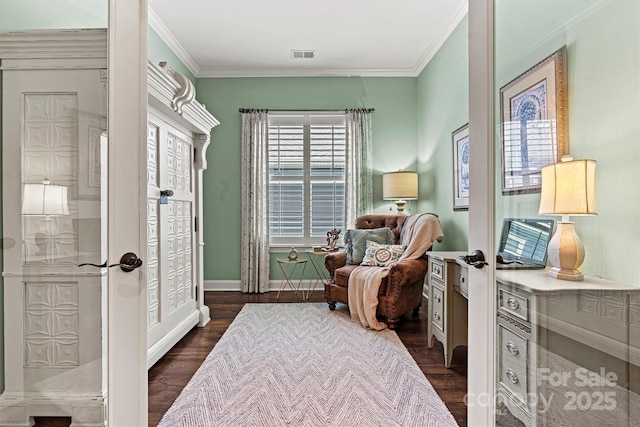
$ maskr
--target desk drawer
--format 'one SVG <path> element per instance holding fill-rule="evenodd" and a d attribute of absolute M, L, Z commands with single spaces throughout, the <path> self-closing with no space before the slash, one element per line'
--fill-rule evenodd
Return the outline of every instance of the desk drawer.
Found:
<path fill-rule="evenodd" d="M 432 306 L 432 312 L 430 315 L 432 324 L 440 331 L 444 331 L 444 294 L 443 290 L 437 287 L 432 285 L 432 295 L 433 299 Z"/>
<path fill-rule="evenodd" d="M 502 325 L 498 325 L 498 371 L 497 375 L 498 381 L 504 387 L 510 391 L 519 401 L 526 405 L 529 403 L 526 401 L 528 390 L 527 363 L 528 346 L 528 340 L 510 330 Z"/>
<path fill-rule="evenodd" d="M 461 293 L 464 297 L 468 298 L 468 269 L 465 267 L 455 263 L 454 272 L 454 289 Z"/>
<path fill-rule="evenodd" d="M 499 288 L 499 309 L 525 321 L 529 322 L 529 296 L 523 296 L 502 288 Z"/>
<path fill-rule="evenodd" d="M 442 281 L 444 281 L 445 268 L 444 267 L 444 262 L 430 258 L 429 259 L 430 263 L 429 268 L 430 273 L 432 277 L 436 278 Z"/>

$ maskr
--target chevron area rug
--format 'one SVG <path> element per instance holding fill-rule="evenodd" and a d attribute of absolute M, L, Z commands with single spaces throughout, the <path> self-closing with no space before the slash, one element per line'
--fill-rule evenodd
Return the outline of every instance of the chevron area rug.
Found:
<path fill-rule="evenodd" d="M 356 427 L 377 426 L 417 427 L 422 426 L 458 426 L 453 417 L 393 330 L 371 331 L 350 320 L 346 306 L 330 311 L 325 303 L 276 304 L 246 304 L 220 340 L 160 422 L 161 427 L 266 426 L 352 426 Z"/>

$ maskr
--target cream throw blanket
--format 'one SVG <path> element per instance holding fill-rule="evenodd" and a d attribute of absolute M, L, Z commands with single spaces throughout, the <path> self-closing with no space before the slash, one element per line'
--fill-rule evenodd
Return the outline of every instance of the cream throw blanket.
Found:
<path fill-rule="evenodd" d="M 377 330 L 382 330 L 386 328 L 386 324 L 377 320 L 376 315 L 376 310 L 378 303 L 378 292 L 382 281 L 388 274 L 390 267 L 381 267 L 359 266 L 352 271 L 349 277 L 348 290 L 348 302 L 351 319 L 359 322 L 366 328 Z M 403 226 L 400 243 L 407 246 L 399 261 L 407 259 L 417 259 L 424 255 L 436 240 L 440 242 L 444 236 L 438 219 L 431 214 L 416 214 L 408 217 Z"/>

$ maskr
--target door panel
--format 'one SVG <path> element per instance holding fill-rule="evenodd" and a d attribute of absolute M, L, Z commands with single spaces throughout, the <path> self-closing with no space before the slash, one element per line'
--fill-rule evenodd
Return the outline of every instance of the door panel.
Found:
<path fill-rule="evenodd" d="M 89 262 L 100 264 L 106 259 L 106 145 L 106 70 L 90 63 L 81 68 L 61 61 L 56 70 L 42 69 L 28 61 L 18 64 L 5 57 L 2 64 L 9 68 L 3 71 L 3 235 L 16 244 L 4 248 L 4 324 L 12 326 L 5 330 L 5 389 L 0 399 L 0 421 L 27 426 L 34 415 L 66 415 L 99 424 L 106 418 L 107 379 L 104 362 L 107 278 L 106 272 L 100 269 L 86 269 L 78 264 Z M 106 31 L 95 30 L 90 35 L 102 40 L 102 47 L 96 42 L 97 51 L 106 51 Z M 32 32 L 24 36 L 37 45 L 46 42 L 46 38 Z M 25 56 L 32 60 L 40 55 L 27 49 Z M 76 32 L 73 37 L 86 38 L 86 33 Z"/>
<path fill-rule="evenodd" d="M 636 311 L 640 279 L 639 269 L 629 266 L 630 257 L 620 254 L 636 254 L 640 248 L 640 236 L 635 225 L 639 216 L 640 191 L 636 184 L 640 177 L 635 161 L 640 153 L 640 80 L 640 4 L 630 0 L 545 2 L 483 0 L 469 4 L 470 48 L 470 134 L 471 146 L 470 249 L 481 249 L 490 260 L 489 268 L 470 271 L 469 342 L 469 373 L 490 367 L 491 375 L 475 374 L 469 375 L 469 419 L 482 420 L 481 425 L 635 425 L 640 398 Z M 558 212 L 556 218 L 539 216 L 540 190 L 503 191 L 502 186 L 513 168 L 503 166 L 504 129 L 519 129 L 509 136 L 508 145 L 516 148 L 525 166 L 529 157 L 533 136 L 546 138 L 539 130 L 553 139 L 553 143 L 563 144 L 575 159 L 595 159 L 598 216 L 574 216 L 577 212 Z M 503 218 L 541 218 L 568 221 L 559 215 L 570 215 L 587 254 L 580 269 L 584 274 L 584 280 L 564 280 L 548 275 L 546 270 L 497 271 L 494 260 Z M 531 116 L 514 114 L 521 93 L 508 94 L 507 89 L 532 75 L 536 65 L 560 49 L 566 49 L 566 62 L 558 62 L 564 68 L 567 91 L 552 89 L 549 76 L 542 81 L 551 93 L 534 93 L 538 83 L 521 85 L 531 101 Z M 566 102 L 565 113 L 554 117 L 544 105 L 563 111 L 554 102 Z M 518 172 L 530 177 L 540 172 L 529 167 Z M 555 129 L 567 130 L 569 141 L 553 133 Z M 624 137 L 615 136 L 619 123 L 624 123 Z"/>
<path fill-rule="evenodd" d="M 193 216 L 194 200 L 193 189 L 194 185 L 193 138 L 160 117 L 156 110 L 151 109 L 147 126 L 147 165 L 148 259 L 147 274 L 149 278 L 148 287 L 148 367 L 152 365 L 194 326 L 199 322 L 199 312 L 197 307 L 194 271 L 195 259 Z M 163 191 L 171 196 L 161 197 Z"/>

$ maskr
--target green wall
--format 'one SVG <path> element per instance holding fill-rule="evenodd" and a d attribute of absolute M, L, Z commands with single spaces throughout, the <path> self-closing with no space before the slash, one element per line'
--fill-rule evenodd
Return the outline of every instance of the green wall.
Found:
<path fill-rule="evenodd" d="M 222 123 L 212 131 L 212 141 L 207 153 L 208 167 L 204 174 L 204 204 L 205 280 L 240 280 L 240 219 L 241 215 L 240 198 L 240 152 L 241 115 L 238 108 L 261 108 L 295 110 L 309 110 L 313 109 L 340 110 L 347 108 L 374 108 L 372 127 L 373 137 L 374 201 L 376 212 L 388 212 L 390 204 L 382 201 L 381 192 L 381 173 L 401 169 L 416 170 L 416 78 L 370 78 L 348 77 L 300 78 L 217 78 L 196 79 L 197 99 Z M 272 278 L 280 278 L 276 262 L 271 268 Z M 410 205 L 410 209 L 415 210 L 415 205 Z"/>
<path fill-rule="evenodd" d="M 600 275 L 609 279 L 637 284 L 640 276 L 640 169 L 637 165 L 640 155 L 640 3 L 636 0 L 564 0 L 560 3 L 554 0 L 532 2 L 525 0 L 496 0 L 496 96 L 501 87 L 562 46 L 567 45 L 568 121 L 570 151 L 574 158 L 589 158 L 597 160 L 598 215 L 591 217 L 571 217 L 587 251 L 582 272 Z M 468 121 L 468 31 L 466 17 L 426 67 L 417 79 L 418 162 L 421 187 L 428 186 L 433 195 L 419 202 L 420 210 L 438 212 L 446 237 L 439 248 L 449 250 L 467 250 L 468 213 L 452 211 L 452 157 L 451 132 Z M 496 221 L 499 225 L 504 217 L 538 217 L 539 194 L 501 196 L 499 133 L 496 133 Z M 499 105 L 496 98 L 496 119 L 499 120 Z"/>
<path fill-rule="evenodd" d="M 596 185 L 598 201 L 598 216 L 571 217 L 585 246 L 586 256 L 582 271 L 603 276 L 608 279 L 637 284 L 640 278 L 640 169 L 637 164 L 640 156 L 640 3 L 636 0 L 564 0 L 560 4 L 553 0 L 533 2 L 522 0 L 498 0 L 496 10 L 496 91 L 526 70 L 562 46 L 567 46 L 568 116 L 568 134 L 570 151 L 575 159 L 587 158 L 597 160 Z M 537 216 L 539 194 L 497 197 L 496 216 L 500 219 L 509 216 Z M 501 194 L 499 169 L 496 174 L 497 194 Z M 500 164 L 500 149 L 496 147 L 496 164 Z"/>
<path fill-rule="evenodd" d="M 148 34 L 147 42 L 148 48 L 148 58 L 157 64 L 161 62 L 167 62 L 170 68 L 184 75 L 195 84 L 196 79 L 192 73 L 177 56 L 151 27 L 148 27 Z"/>
<path fill-rule="evenodd" d="M 435 250 L 466 250 L 468 246 L 467 236 L 469 216 L 467 211 L 453 211 L 453 161 L 452 132 L 468 122 L 468 20 L 466 16 L 460 23 L 441 48 L 417 78 L 417 115 L 418 149 L 417 154 L 420 177 L 420 185 L 429 196 L 419 200 L 419 210 L 438 213 L 444 234 L 443 242 L 434 246 Z"/>
<path fill-rule="evenodd" d="M 108 0 L 0 0 L 0 30 L 4 31 L 9 30 L 79 28 L 106 28 L 108 20 Z"/>

